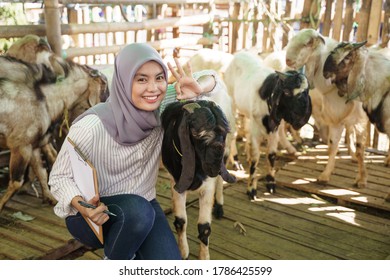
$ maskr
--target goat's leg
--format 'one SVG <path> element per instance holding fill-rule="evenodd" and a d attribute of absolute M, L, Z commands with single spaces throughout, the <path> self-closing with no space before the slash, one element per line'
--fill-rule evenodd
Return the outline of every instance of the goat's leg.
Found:
<path fill-rule="evenodd" d="M 42 192 L 43 202 L 47 202 L 52 205 L 56 204 L 57 202 L 56 200 L 51 193 L 48 186 L 48 178 L 47 171 L 43 166 L 41 158 L 41 150 L 38 148 L 33 150 L 31 161 L 31 166 L 33 170 L 37 177 L 42 189 Z"/>
<path fill-rule="evenodd" d="M 331 173 L 333 172 L 335 165 L 335 158 L 338 151 L 338 146 L 344 126 L 340 125 L 334 126 L 336 125 L 331 125 L 333 126 L 329 126 L 328 148 L 328 162 L 323 172 L 322 172 L 318 178 L 318 182 L 321 183 L 326 183 L 329 181 Z"/>
<path fill-rule="evenodd" d="M 223 186 L 223 180 L 221 176 L 217 176 L 216 178 L 215 176 L 215 200 L 213 210 L 213 214 L 216 219 L 220 219 L 222 218 L 224 214 L 223 207 L 224 202 L 223 191 L 224 187 Z"/>
<path fill-rule="evenodd" d="M 48 143 L 42 147 L 42 151 L 44 154 L 48 162 L 48 166 L 49 165 L 51 169 L 51 167 L 54 163 L 57 157 L 57 152 L 53 146 L 52 143 Z"/>
<path fill-rule="evenodd" d="M 282 120 L 279 127 L 278 126 L 279 140 L 283 148 L 285 148 L 289 154 L 294 154 L 294 156 L 297 152 L 296 148 L 295 148 L 287 138 L 285 124 L 286 123 Z"/>
<path fill-rule="evenodd" d="M 211 233 L 211 221 L 212 217 L 211 216 L 214 199 L 215 190 L 216 186 L 216 178 L 208 178 L 203 184 L 203 185 L 199 190 L 199 209 L 198 226 L 198 230 L 200 242 L 199 259 L 204 260 L 210 260 L 209 249 L 209 237 Z"/>
<path fill-rule="evenodd" d="M 355 185 L 359 188 L 365 188 L 367 185 L 367 172 L 364 160 L 365 156 L 364 154 L 365 150 L 365 146 L 367 134 L 367 130 L 364 128 L 368 126 L 366 124 L 362 125 L 357 124 L 356 126 L 355 124 L 356 142 L 356 151 L 355 153 L 359 170 L 355 181 Z"/>
<path fill-rule="evenodd" d="M 277 132 L 273 132 L 275 133 L 270 133 L 268 137 L 267 148 L 267 170 L 268 172 L 266 178 L 266 186 L 267 190 L 271 193 L 274 193 L 276 189 L 275 175 L 276 173 L 275 165 L 276 155 L 279 138 L 279 133 Z"/>
<path fill-rule="evenodd" d="M 189 255 L 189 249 L 186 232 L 187 225 L 186 202 L 186 191 L 180 194 L 176 190 L 172 189 L 173 211 L 175 217 L 174 224 L 176 231 L 178 235 L 178 244 L 181 255 L 183 259 L 188 259 Z"/>
<path fill-rule="evenodd" d="M 356 156 L 357 150 L 358 149 L 355 145 L 355 133 L 357 138 L 358 137 L 357 133 L 358 133 L 353 126 L 346 126 L 345 129 L 345 137 L 348 150 L 348 154 L 351 156 L 352 160 L 353 161 L 357 161 L 357 154 Z M 357 143 L 356 144 L 357 146 Z"/>
<path fill-rule="evenodd" d="M 14 194 L 16 192 L 22 187 L 24 179 L 26 169 L 28 165 L 31 158 L 32 153 L 32 149 L 31 145 L 20 148 L 10 148 L 10 161 L 9 165 L 10 171 L 10 179 L 7 190 L 1 198 L 0 203 L 0 212 L 2 211 L 5 205 L 8 201 Z"/>
<path fill-rule="evenodd" d="M 251 200 L 255 199 L 257 195 L 257 181 L 258 179 L 256 175 L 256 172 L 259 160 L 260 154 L 260 146 L 261 142 L 259 138 L 252 134 L 251 136 L 246 139 L 250 139 L 247 144 L 248 144 L 248 152 L 247 156 L 249 168 L 249 175 L 247 189 L 247 194 Z"/>

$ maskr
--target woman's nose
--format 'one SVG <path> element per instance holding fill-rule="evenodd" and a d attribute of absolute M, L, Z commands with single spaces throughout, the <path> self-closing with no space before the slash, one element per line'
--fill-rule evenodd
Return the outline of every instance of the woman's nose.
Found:
<path fill-rule="evenodd" d="M 157 90 L 157 83 L 153 81 L 152 81 L 148 83 L 148 91 L 153 91 Z"/>

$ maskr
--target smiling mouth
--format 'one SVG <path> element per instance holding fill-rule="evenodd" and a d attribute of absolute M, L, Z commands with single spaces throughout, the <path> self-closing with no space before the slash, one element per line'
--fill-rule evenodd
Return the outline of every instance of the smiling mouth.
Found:
<path fill-rule="evenodd" d="M 155 95 L 157 96 L 144 96 L 143 98 L 150 101 L 154 101 L 158 99 L 159 95 Z"/>

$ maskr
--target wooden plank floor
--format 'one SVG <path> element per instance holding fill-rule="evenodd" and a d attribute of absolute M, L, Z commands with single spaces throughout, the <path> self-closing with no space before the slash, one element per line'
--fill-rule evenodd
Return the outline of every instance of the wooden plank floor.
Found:
<path fill-rule="evenodd" d="M 225 216 L 219 220 L 213 220 L 210 241 L 210 249 L 211 259 L 230 259 L 234 260 L 253 259 L 303 259 L 312 260 L 350 259 L 369 260 L 390 259 L 390 203 L 383 200 L 384 196 L 390 189 L 388 170 L 383 166 L 384 156 L 370 155 L 366 158 L 369 176 L 369 183 L 366 189 L 357 189 L 353 187 L 353 180 L 356 173 L 356 165 L 347 158 L 345 151 L 341 150 L 335 173 L 327 185 L 319 185 L 313 182 L 317 175 L 323 170 L 327 151 L 319 146 L 314 149 L 307 149 L 303 155 L 294 161 L 279 161 L 278 165 L 280 169 L 277 176 L 278 186 L 276 194 L 270 195 L 266 192 L 261 178 L 259 184 L 259 198 L 255 201 L 250 201 L 246 194 L 246 175 L 240 171 L 236 173 L 240 180 L 235 184 L 225 186 Z M 103 254 L 102 250 L 90 251 L 71 238 L 64 225 L 63 221 L 54 215 L 51 206 L 43 205 L 39 199 L 27 194 L 17 194 L 6 206 L 0 217 L 0 259 L 101 259 Z M 197 259 L 199 243 L 196 223 L 199 208 L 196 195 L 191 195 L 188 200 L 188 207 L 190 259 Z M 161 170 L 157 187 L 159 200 L 174 231 L 170 197 L 169 178 L 165 171 Z M 11 216 L 18 211 L 35 218 L 31 221 L 21 221 Z M 244 233 L 234 226 L 237 222 L 241 223 L 246 232 Z"/>

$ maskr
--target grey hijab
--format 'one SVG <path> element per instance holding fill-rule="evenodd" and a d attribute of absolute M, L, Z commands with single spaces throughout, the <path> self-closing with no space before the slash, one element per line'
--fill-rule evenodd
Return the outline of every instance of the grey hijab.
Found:
<path fill-rule="evenodd" d="M 95 114 L 99 117 L 108 133 L 119 143 L 123 145 L 134 145 L 148 136 L 155 127 L 160 126 L 158 111 L 150 112 L 138 109 L 133 105 L 132 98 L 132 85 L 134 77 L 138 69 L 145 63 L 149 61 L 156 61 L 161 65 L 164 71 L 165 77 L 167 80 L 167 68 L 159 54 L 154 48 L 144 43 L 133 43 L 123 48 L 115 58 L 114 71 L 110 93 L 110 96 L 106 102 L 98 104 L 86 111 L 75 120 L 74 123 L 83 117 L 90 114 Z"/>

